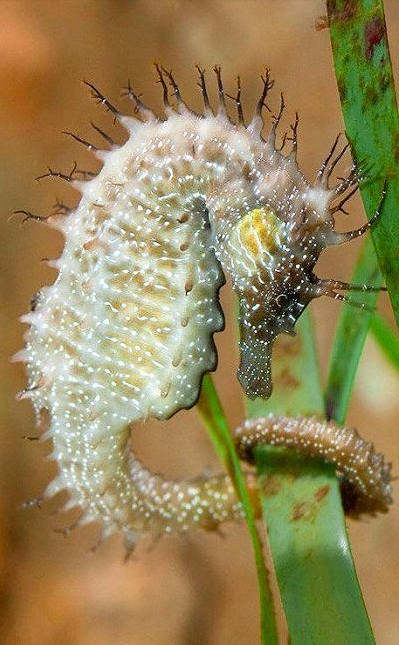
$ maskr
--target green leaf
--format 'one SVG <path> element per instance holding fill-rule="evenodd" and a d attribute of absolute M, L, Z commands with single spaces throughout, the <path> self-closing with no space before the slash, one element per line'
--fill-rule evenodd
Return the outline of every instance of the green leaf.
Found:
<path fill-rule="evenodd" d="M 273 600 L 266 568 L 263 557 L 262 545 L 256 525 L 250 497 L 240 463 L 222 406 L 210 375 L 206 374 L 203 380 L 200 398 L 198 402 L 197 407 L 217 454 L 225 466 L 231 478 L 241 502 L 251 539 L 257 572 L 260 601 L 261 625 L 261 644 L 277 645 L 278 640 Z"/>
<path fill-rule="evenodd" d="M 365 645 L 374 642 L 358 583 L 349 547 L 341 505 L 340 494 L 334 469 L 322 462 L 303 458 L 288 450 L 266 450 L 258 448 L 256 452 L 256 462 L 263 491 L 263 504 L 273 558 L 293 645 L 350 645 Z"/>
<path fill-rule="evenodd" d="M 261 493 L 262 509 L 283 604 L 293 645 L 322 644 L 333 643 L 337 645 L 366 645 L 375 643 L 357 579 L 346 530 L 337 478 L 332 467 L 321 461 L 304 458 L 289 450 L 259 445 L 254 452 Z M 323 396 L 309 313 L 305 313 L 298 322 L 298 336 L 294 338 L 279 337 L 274 353 L 274 392 L 268 401 L 247 401 L 248 416 L 262 416 L 270 412 L 293 415 L 312 414 L 324 416 Z"/>
<path fill-rule="evenodd" d="M 371 320 L 370 327 L 371 332 L 380 348 L 393 367 L 399 370 L 399 339 L 389 326 L 380 316 L 374 315 Z"/>
<path fill-rule="evenodd" d="M 373 227 L 372 234 L 380 267 L 389 291 L 397 323 L 399 323 L 399 264 L 398 257 L 399 235 L 399 218 L 396 213 L 399 200 L 399 119 L 382 0 L 359 0 L 352 2 L 345 0 L 327 0 L 331 42 L 338 88 L 347 135 L 352 145 L 355 158 L 366 167 L 371 166 L 368 177 L 376 181 L 366 181 L 361 187 L 362 198 L 368 217 L 372 215 L 380 201 L 384 179 L 388 179 L 388 190 L 379 222 Z"/>
<path fill-rule="evenodd" d="M 326 392 L 326 409 L 328 418 L 333 418 L 339 423 L 344 423 L 353 387 L 356 372 L 373 314 L 365 310 L 356 309 L 352 306 L 346 304 L 342 306 L 330 356 L 330 361 Z M 380 286 L 382 279 L 371 239 L 367 239 L 364 244 L 352 278 L 352 283 Z M 350 296 L 352 300 L 364 303 L 371 307 L 375 305 L 378 294 L 361 292 Z"/>

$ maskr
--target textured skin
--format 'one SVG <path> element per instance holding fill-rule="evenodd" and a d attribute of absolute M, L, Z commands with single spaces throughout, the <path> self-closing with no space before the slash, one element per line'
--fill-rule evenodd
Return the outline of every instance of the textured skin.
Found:
<path fill-rule="evenodd" d="M 344 507 L 349 514 L 356 517 L 363 513 L 386 512 L 392 502 L 391 465 L 384 463 L 383 455 L 375 452 L 373 444 L 362 439 L 355 429 L 341 427 L 331 421 L 327 423 L 312 417 L 291 418 L 272 414 L 267 417 L 245 421 L 235 432 L 235 438 L 240 456 L 244 459 L 251 460 L 251 451 L 257 445 L 266 444 L 278 446 L 291 447 L 296 451 L 308 456 L 321 458 L 334 465 L 342 477 L 342 490 Z"/>
<path fill-rule="evenodd" d="M 298 170 L 294 154 L 286 157 L 274 149 L 275 125 L 266 142 L 259 136 L 263 124 L 257 115 L 248 127 L 232 124 L 222 108 L 215 117 L 208 109 L 203 118 L 193 114 L 180 102 L 180 114 L 167 108 L 165 121 L 158 120 L 147 110 L 141 110 L 145 123 L 129 117 L 119 117 L 130 136 L 124 145 L 100 154 L 104 164 L 98 176 L 88 182 L 76 184 L 83 196 L 77 209 L 65 217 L 52 217 L 48 222 L 66 235 L 62 256 L 51 264 L 60 271 L 54 285 L 41 289 L 33 312 L 23 318 L 30 326 L 26 336 L 26 347 L 19 356 L 26 362 L 30 383 L 23 394 L 31 398 L 38 415 L 43 407 L 50 412 L 50 427 L 44 438 L 51 438 L 60 472 L 45 493 L 50 496 L 65 488 L 71 497 L 68 507 L 78 505 L 85 511 L 79 524 L 100 519 L 104 537 L 120 529 L 130 551 L 140 535 L 187 531 L 195 527 L 215 529 L 221 521 L 241 518 L 242 512 L 227 476 L 172 483 L 147 471 L 134 456 L 130 444 L 130 424 L 152 417 L 164 419 L 197 402 L 203 373 L 216 368 L 216 353 L 212 335 L 224 326 L 217 292 L 228 274 L 241 303 L 241 360 L 238 376 L 248 396 L 271 395 L 270 359 L 272 344 L 278 332 L 292 333 L 296 320 L 310 300 L 324 292 L 312 269 L 324 247 L 340 242 L 328 204 L 339 194 L 319 182 L 312 188 Z"/>

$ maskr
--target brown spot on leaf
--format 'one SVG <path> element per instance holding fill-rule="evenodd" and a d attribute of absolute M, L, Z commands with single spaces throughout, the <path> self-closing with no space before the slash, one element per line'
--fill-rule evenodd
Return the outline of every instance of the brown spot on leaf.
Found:
<path fill-rule="evenodd" d="M 330 19 L 341 23 L 345 23 L 353 19 L 356 14 L 358 10 L 358 0 L 345 0 L 343 3 L 338 0 L 327 0 L 327 6 L 328 12 Z"/>
<path fill-rule="evenodd" d="M 314 499 L 295 502 L 292 507 L 292 511 L 291 520 L 295 522 L 301 520 L 312 522 L 314 521 L 320 508 L 320 503 L 330 491 L 330 485 L 324 485 L 316 490 L 313 495 Z"/>
<path fill-rule="evenodd" d="M 385 36 L 386 33 L 385 24 L 381 17 L 377 16 L 371 20 L 366 23 L 365 28 L 365 56 L 369 61 L 372 57 L 374 52 L 374 48 L 380 43 Z"/>
<path fill-rule="evenodd" d="M 366 90 L 365 95 L 366 102 L 365 109 L 367 108 L 367 103 L 368 105 L 372 105 L 374 104 L 378 101 L 379 97 L 376 87 L 373 85 L 369 85 Z"/>
<path fill-rule="evenodd" d="M 314 496 L 317 502 L 319 502 L 328 494 L 330 490 L 330 486 L 329 485 L 325 485 L 321 487 L 316 491 L 315 490 Z"/>
<path fill-rule="evenodd" d="M 262 492 L 265 497 L 270 497 L 276 495 L 280 491 L 281 485 L 281 481 L 277 475 L 269 475 L 262 480 Z"/>
<path fill-rule="evenodd" d="M 275 385 L 281 388 L 286 389 L 294 389 L 300 386 L 300 382 L 298 380 L 288 368 L 284 368 L 276 375 L 274 381 L 275 381 Z"/>
<path fill-rule="evenodd" d="M 314 515 L 314 504 L 310 503 L 307 500 L 302 502 L 298 502 L 294 503 L 291 518 L 292 521 L 297 521 L 303 519 L 311 520 Z"/>
<path fill-rule="evenodd" d="M 341 103 L 345 101 L 347 92 L 346 85 L 344 78 L 340 77 L 337 76 L 337 85 Z"/>
<path fill-rule="evenodd" d="M 301 339 L 299 335 L 292 337 L 285 335 L 280 335 L 275 343 L 274 352 L 274 357 L 276 362 L 278 362 L 285 358 L 294 358 L 300 354 L 302 347 L 302 343 Z"/>

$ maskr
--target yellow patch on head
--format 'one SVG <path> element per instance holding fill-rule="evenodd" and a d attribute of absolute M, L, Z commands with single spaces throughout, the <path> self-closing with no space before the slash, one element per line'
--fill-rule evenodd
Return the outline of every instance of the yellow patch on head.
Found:
<path fill-rule="evenodd" d="M 281 222 L 275 213 L 270 208 L 256 208 L 250 212 L 239 222 L 238 227 L 240 241 L 246 249 L 252 256 L 257 257 L 261 255 L 264 250 L 273 253 L 276 247 L 276 236 L 281 228 Z"/>

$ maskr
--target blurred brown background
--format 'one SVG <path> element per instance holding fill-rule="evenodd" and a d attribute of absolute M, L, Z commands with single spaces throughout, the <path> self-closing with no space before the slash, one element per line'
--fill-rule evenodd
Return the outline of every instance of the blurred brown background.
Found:
<path fill-rule="evenodd" d="M 123 550 L 118 538 L 111 539 L 94 554 L 89 549 L 96 542 L 97 527 L 88 527 L 66 538 L 53 531 L 71 524 L 75 517 L 57 514 L 58 499 L 40 509 L 19 510 L 21 502 L 40 493 L 54 473 L 54 465 L 44 459 L 50 447 L 21 439 L 35 432 L 30 403 L 14 401 L 15 392 L 24 386 L 23 367 L 9 364 L 8 358 L 22 346 L 23 327 L 17 317 L 28 309 L 31 296 L 42 285 L 54 280 L 54 273 L 40 258 L 57 256 L 63 244 L 60 235 L 31 221 L 22 226 L 18 218 L 7 220 L 16 207 L 46 214 L 58 196 L 76 203 L 77 194 L 55 180 L 33 181 L 47 166 L 68 171 L 75 159 L 82 168 L 96 169 L 98 163 L 85 151 L 59 132 L 68 128 L 99 143 L 87 122 L 92 119 L 122 140 L 123 134 L 104 111 L 93 102 L 80 81 L 87 78 L 128 111 L 130 107 L 118 94 L 129 76 L 148 103 L 159 109 L 161 103 L 152 65 L 155 59 L 173 68 L 189 103 L 198 108 L 201 104 L 192 66 L 222 63 L 226 85 L 232 90 L 237 72 L 243 78 L 245 110 L 250 114 L 260 87 L 259 74 L 270 65 L 276 82 L 272 103 L 276 107 L 280 88 L 285 91 L 288 118 L 300 111 L 300 164 L 310 179 L 338 131 L 343 129 L 331 61 L 328 32 L 315 30 L 315 20 L 326 11 L 321 0 L 117 0 L 1 0 L 0 5 L 0 137 L 2 219 L 1 224 L 1 343 L 0 545 L 1 641 L 10 645 L 128 645 L 189 645 L 256 644 L 258 635 L 258 602 L 255 573 L 248 538 L 244 527 L 226 526 L 223 538 L 199 533 L 187 539 L 166 538 L 150 550 L 142 547 L 131 563 L 123 565 Z M 398 512 L 394 508 L 388 515 L 369 522 L 348 523 L 357 567 L 379 645 L 399 643 L 398 592 L 399 555 L 397 546 Z M 398 379 L 370 340 L 361 364 L 349 420 L 393 460 L 395 473 L 399 472 L 397 459 Z M 217 463 L 194 410 L 179 414 L 168 424 L 147 424 L 145 431 L 138 429 L 137 448 L 148 464 L 173 476 L 196 475 L 205 468 L 217 469 Z M 233 375 L 237 361 L 230 326 L 217 339 L 222 362 L 216 378 L 232 424 L 242 419 L 239 390 Z M 313 305 L 323 370 L 339 306 L 326 300 Z M 347 280 L 359 247 L 357 243 L 327 253 L 320 263 L 319 273 Z M 386 0 L 387 19 L 396 78 L 399 73 L 399 9 L 395 0 Z M 364 217 L 357 197 L 352 203 L 352 215 L 341 221 L 344 230 L 359 223 Z M 386 296 L 380 297 L 380 310 L 391 321 Z M 229 287 L 222 291 L 227 311 L 230 306 Z"/>

